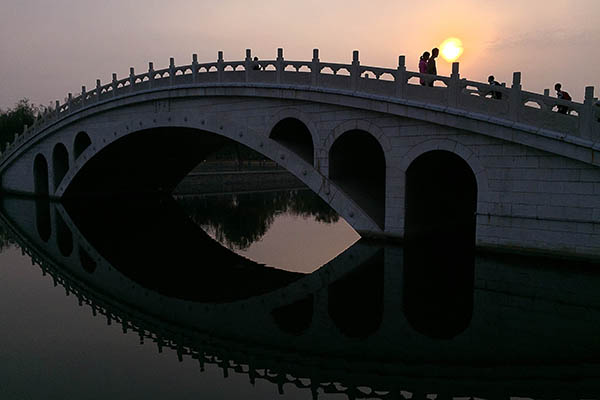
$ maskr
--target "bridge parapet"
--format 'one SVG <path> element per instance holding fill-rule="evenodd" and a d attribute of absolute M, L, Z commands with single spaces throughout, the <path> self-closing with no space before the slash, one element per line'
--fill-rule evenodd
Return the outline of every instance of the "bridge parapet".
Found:
<path fill-rule="evenodd" d="M 593 86 L 586 87 L 584 103 L 579 103 L 550 97 L 547 89 L 543 95 L 521 90 L 521 76 L 519 72 L 514 73 L 511 87 L 487 84 L 460 78 L 458 63 L 453 63 L 451 76 L 428 75 L 406 70 L 404 55 L 399 57 L 398 67 L 394 69 L 361 65 L 358 51 L 354 51 L 352 64 L 320 62 L 318 49 L 314 49 L 312 61 L 285 60 L 281 47 L 275 60 L 252 60 L 250 48 L 246 52 L 246 58 L 241 61 L 225 61 L 220 50 L 216 62 L 198 63 L 196 54 L 192 55 L 192 64 L 177 66 L 172 57 L 167 68 L 155 70 L 153 62 L 149 63 L 148 71 L 136 75 L 134 68 L 130 68 L 129 76 L 120 79 L 113 73 L 111 82 L 103 85 L 98 78 L 95 88 L 89 91 L 83 85 L 80 94 L 74 96 L 69 92 L 64 103 L 56 102 L 54 108 L 47 108 L 30 128 L 26 126 L 22 134 L 16 134 L 13 142 L 9 143 L 0 161 L 11 155 L 18 145 L 59 121 L 79 111 L 112 100 L 150 91 L 174 88 L 199 87 L 242 86 L 297 88 L 319 91 L 332 91 L 352 96 L 373 98 L 475 118 L 536 133 L 542 133 L 563 138 L 569 136 L 581 139 L 594 145 L 600 139 L 600 123 Z M 553 112 L 553 108 L 559 105 L 567 106 L 569 111 L 565 114 Z M 421 85 L 421 81 L 432 85 Z"/>

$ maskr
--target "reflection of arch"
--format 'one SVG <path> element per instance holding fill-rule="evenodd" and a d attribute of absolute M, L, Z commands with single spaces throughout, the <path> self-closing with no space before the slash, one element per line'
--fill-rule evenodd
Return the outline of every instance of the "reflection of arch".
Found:
<path fill-rule="evenodd" d="M 45 157 L 39 153 L 35 158 L 34 165 L 34 191 L 37 196 L 47 196 L 49 193 L 48 170 L 48 164 Z"/>
<path fill-rule="evenodd" d="M 410 165 L 406 172 L 405 215 L 404 290 L 404 307 L 407 319 L 416 330 L 428 336 L 438 338 L 451 338 L 465 330 L 470 322 L 473 310 L 473 282 L 477 197 L 477 183 L 475 175 L 466 161 L 454 153 L 444 150 L 433 150 L 420 155 Z M 427 296 L 422 295 L 426 290 Z"/>
<path fill-rule="evenodd" d="M 342 278 L 330 285 L 328 289 L 328 309 L 329 315 L 334 323 L 343 334 L 349 337 L 365 338 L 376 332 L 379 328 L 383 318 L 384 288 L 384 252 L 381 248 L 372 257 Z"/>
<path fill-rule="evenodd" d="M 385 217 L 385 196 L 386 162 L 384 152 L 378 140 L 372 135 L 366 131 L 355 129 L 345 133 L 336 139 L 329 151 L 329 178 L 343 190 L 383 229 Z"/>
<path fill-rule="evenodd" d="M 283 119 L 276 124 L 271 131 L 270 137 L 298 155 L 307 162 L 313 165 L 314 163 L 314 145 L 311 133 L 305 124 L 301 121 L 295 118 L 288 117 Z"/>
<path fill-rule="evenodd" d="M 89 273 L 93 273 L 98 265 L 96 263 L 92 258 L 83 248 L 79 247 L 79 251 L 80 261 L 82 266 L 85 271 Z"/>
<path fill-rule="evenodd" d="M 50 201 L 46 198 L 44 199 L 35 199 L 36 223 L 36 227 L 41 240 L 47 243 L 51 236 L 51 225 L 50 206 Z"/>
<path fill-rule="evenodd" d="M 62 255 L 66 257 L 70 256 L 73 250 L 73 237 L 72 233 L 66 224 L 61 215 L 57 213 L 56 218 L 56 233 L 57 243 L 59 250 Z"/>
<path fill-rule="evenodd" d="M 314 304 L 314 296 L 311 294 L 293 303 L 274 309 L 271 313 L 272 316 L 277 325 L 285 332 L 295 335 L 300 335 L 310 327 L 313 315 Z"/>
<path fill-rule="evenodd" d="M 66 174 L 69 168 L 69 164 L 68 153 L 66 147 L 62 143 L 58 143 L 54 148 L 53 155 L 53 166 L 54 186 L 55 190 L 59 186 L 62 180 Z"/>
<path fill-rule="evenodd" d="M 86 132 L 79 132 L 76 137 L 75 139 L 74 146 L 74 159 L 77 159 L 92 143 L 90 138 L 87 134 Z"/>

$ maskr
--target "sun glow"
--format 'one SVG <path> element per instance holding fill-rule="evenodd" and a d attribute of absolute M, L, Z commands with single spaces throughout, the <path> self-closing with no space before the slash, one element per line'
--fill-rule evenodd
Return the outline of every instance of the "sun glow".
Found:
<path fill-rule="evenodd" d="M 447 38 L 440 46 L 440 52 L 442 56 L 445 60 L 449 62 L 453 62 L 457 60 L 463 52 L 463 48 L 461 40 L 457 38 Z"/>

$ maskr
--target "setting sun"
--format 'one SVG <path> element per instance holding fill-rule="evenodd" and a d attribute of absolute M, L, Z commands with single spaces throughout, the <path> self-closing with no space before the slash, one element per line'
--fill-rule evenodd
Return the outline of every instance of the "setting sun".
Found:
<path fill-rule="evenodd" d="M 463 48 L 461 40 L 457 38 L 447 38 L 440 46 L 440 51 L 442 56 L 446 61 L 451 62 L 456 61 L 460 56 L 463 52 Z"/>

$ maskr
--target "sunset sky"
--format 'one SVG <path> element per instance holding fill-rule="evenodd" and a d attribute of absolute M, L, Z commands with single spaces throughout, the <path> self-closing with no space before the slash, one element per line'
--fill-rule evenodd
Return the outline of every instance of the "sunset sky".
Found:
<path fill-rule="evenodd" d="M 600 0 L 502 0 L 469 0 L 414 2 L 394 0 L 295 1 L 279 0 L 248 1 L 244 0 L 197 1 L 179 0 L 160 1 L 150 0 L 3 0 L 0 15 L 0 47 L 2 54 L 0 65 L 0 109 L 10 107 L 21 98 L 27 97 L 37 104 L 48 105 L 56 99 L 63 100 L 69 91 L 77 93 L 83 85 L 94 88 L 97 77 L 108 83 L 113 71 L 126 76 L 131 65 L 140 73 L 147 68 L 147 61 L 155 61 L 155 68 L 167 67 L 169 57 L 175 57 L 177 64 L 191 63 L 191 53 L 197 53 L 200 62 L 215 61 L 218 50 L 223 50 L 227 59 L 243 59 L 246 47 L 262 59 L 275 59 L 277 47 L 283 47 L 287 59 L 306 60 L 312 58 L 312 48 L 319 48 L 321 61 L 350 62 L 353 50 L 359 50 L 362 64 L 396 68 L 398 55 L 406 55 L 408 69 L 417 70 L 418 56 L 450 37 L 459 37 L 465 46 L 461 61 L 461 77 L 484 82 L 489 74 L 510 85 L 513 71 L 522 71 L 524 89 L 539 92 L 559 81 L 577 102 L 582 100 L 585 86 L 594 85 L 598 98 L 600 83 Z M 437 69 L 442 76 L 450 74 L 450 65 L 440 58 Z"/>

